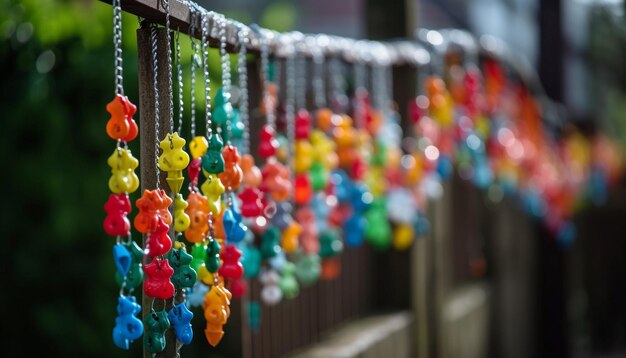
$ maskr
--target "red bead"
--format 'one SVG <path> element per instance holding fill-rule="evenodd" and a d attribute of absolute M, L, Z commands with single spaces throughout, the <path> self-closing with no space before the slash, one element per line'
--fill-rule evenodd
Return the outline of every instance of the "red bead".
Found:
<path fill-rule="evenodd" d="M 317 229 L 315 215 L 313 211 L 310 207 L 302 207 L 296 211 L 295 218 L 300 225 L 302 229 L 300 237 L 300 242 L 304 253 L 309 254 L 318 254 L 320 247 L 318 237 L 318 231 Z"/>
<path fill-rule="evenodd" d="M 310 180 L 308 174 L 302 174 L 296 176 L 294 180 L 294 200 L 295 204 L 300 205 L 304 205 L 308 204 L 311 200 L 313 195 L 313 191 Z"/>
<path fill-rule="evenodd" d="M 163 222 L 162 218 L 158 217 L 156 227 L 154 231 L 148 234 L 146 249 L 148 257 L 155 257 L 162 256 L 168 253 L 172 246 L 172 242 L 168 234 L 170 227 Z"/>
<path fill-rule="evenodd" d="M 225 246 L 222 250 L 220 254 L 220 258 L 222 259 L 222 264 L 219 269 L 218 273 L 225 279 L 234 280 L 240 279 L 243 275 L 243 267 L 239 260 L 242 254 L 235 245 L 230 244 Z"/>
<path fill-rule="evenodd" d="M 353 180 L 358 181 L 363 179 L 367 170 L 367 166 L 365 162 L 362 158 L 358 157 L 356 157 L 352 164 L 352 167 L 351 176 Z"/>
<path fill-rule="evenodd" d="M 268 126 L 264 126 L 261 130 L 259 134 L 259 147 L 258 151 L 260 156 L 264 158 L 268 158 L 275 155 L 279 145 L 278 141 L 274 137 L 275 133 L 273 129 Z"/>
<path fill-rule="evenodd" d="M 261 199 L 263 194 L 256 188 L 245 188 L 238 195 L 242 202 L 240 210 L 243 217 L 254 218 L 262 215 L 263 211 L 263 205 Z"/>
<path fill-rule="evenodd" d="M 248 289 L 248 286 L 245 280 L 237 280 L 232 282 L 230 289 L 230 291 L 235 298 L 240 298 L 244 296 Z"/>
<path fill-rule="evenodd" d="M 111 194 L 104 207 L 104 208 L 107 213 L 103 226 L 106 233 L 112 236 L 127 236 L 130 232 L 130 222 L 126 215 L 131 211 L 130 201 L 127 194 Z"/>
<path fill-rule="evenodd" d="M 158 260 L 154 259 L 151 263 L 144 266 L 144 271 L 146 276 L 143 287 L 144 287 L 144 293 L 148 296 L 153 298 L 168 299 L 174 296 L 175 288 L 170 279 L 174 272 L 167 260 Z"/>
<path fill-rule="evenodd" d="M 190 163 L 187 169 L 189 175 L 190 183 L 196 187 L 198 183 L 198 179 L 201 167 L 201 162 L 202 158 L 198 156 L 198 158 L 193 159 Z"/>
<path fill-rule="evenodd" d="M 308 111 L 302 109 L 298 111 L 295 120 L 295 139 L 297 140 L 308 139 L 310 133 L 311 125 L 311 121 L 310 116 Z"/>

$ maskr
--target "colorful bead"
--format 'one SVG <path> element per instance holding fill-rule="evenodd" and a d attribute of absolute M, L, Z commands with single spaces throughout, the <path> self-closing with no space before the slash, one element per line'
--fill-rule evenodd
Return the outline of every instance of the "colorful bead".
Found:
<path fill-rule="evenodd" d="M 206 320 L 206 324 L 205 335 L 208 342 L 215 347 L 221 340 L 224 334 L 223 327 L 226 323 L 229 317 L 230 313 L 229 307 L 232 296 L 230 292 L 220 284 L 212 286 L 212 287 L 206 295 L 204 305 L 204 316 Z"/>
<path fill-rule="evenodd" d="M 173 193 L 178 193 L 182 187 L 184 179 L 182 172 L 187 166 L 190 161 L 189 155 L 182 149 L 186 142 L 184 139 L 179 136 L 177 132 L 172 133 L 168 133 L 166 137 L 160 142 L 160 147 L 163 152 L 159 158 L 158 165 L 160 169 L 168 173 L 166 180 L 170 188 Z"/>

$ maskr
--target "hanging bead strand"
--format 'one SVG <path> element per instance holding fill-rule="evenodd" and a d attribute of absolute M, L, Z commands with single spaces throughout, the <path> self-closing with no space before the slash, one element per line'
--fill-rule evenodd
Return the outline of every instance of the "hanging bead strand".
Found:
<path fill-rule="evenodd" d="M 106 132 L 116 143 L 116 147 L 112 155 L 108 158 L 107 163 L 111 168 L 112 174 L 108 182 L 111 193 L 104 207 L 106 214 L 103 225 L 104 231 L 108 234 L 117 238 L 113 249 L 113 257 L 116 268 L 115 278 L 120 286 L 117 309 L 118 314 L 113 331 L 113 341 L 116 346 L 122 349 L 128 350 L 132 342 L 140 338 L 143 333 L 144 327 L 142 321 L 135 316 L 141 312 L 141 308 L 133 294 L 134 289 L 140 285 L 143 280 L 143 273 L 142 262 L 143 254 L 141 248 L 132 240 L 130 219 L 128 219 L 131 209 L 129 194 L 137 190 L 139 186 L 139 180 L 135 171 L 139 164 L 127 147 L 127 142 L 134 140 L 138 133 L 138 127 L 132 117 L 136 111 L 136 107 L 124 96 L 123 79 L 122 30 L 121 5 L 119 0 L 113 0 L 113 30 L 115 85 L 115 98 L 105 107 L 111 116 L 106 126 Z"/>

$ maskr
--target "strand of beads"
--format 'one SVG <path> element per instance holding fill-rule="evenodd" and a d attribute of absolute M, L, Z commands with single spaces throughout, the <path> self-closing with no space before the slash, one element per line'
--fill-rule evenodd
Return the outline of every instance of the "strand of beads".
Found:
<path fill-rule="evenodd" d="M 248 104 L 248 73 L 246 55 L 249 38 L 247 29 L 243 26 L 238 33 L 240 45 L 237 61 L 237 67 L 239 79 L 239 117 L 242 128 L 240 146 L 242 153 L 240 164 L 242 172 L 242 180 L 238 196 L 240 215 L 248 222 L 253 222 L 263 214 L 262 194 L 257 187 L 260 185 L 262 178 L 260 169 L 254 165 L 254 159 L 250 154 L 250 142 Z M 249 229 L 244 238 L 239 244 L 244 279 L 249 280 L 258 276 L 261 268 L 261 253 L 254 243 L 254 236 Z M 255 330 L 259 328 L 260 305 L 252 300 L 245 300 L 249 317 L 248 322 L 251 329 Z M 233 286 L 233 294 L 238 295 L 237 291 Z M 245 284 L 246 281 L 241 280 L 240 282 Z"/>
<path fill-rule="evenodd" d="M 158 137 L 159 133 L 160 114 L 158 82 L 159 65 L 158 60 L 158 50 L 157 27 L 153 24 L 150 33 L 153 61 L 155 125 L 155 135 L 156 181 L 155 189 L 151 190 L 146 189 L 140 199 L 136 202 L 139 212 L 134 221 L 135 228 L 140 232 L 146 234 L 145 260 L 151 260 L 145 267 L 146 278 L 143 287 L 145 295 L 153 299 L 152 310 L 144 319 L 146 330 L 144 337 L 144 348 L 151 353 L 158 353 L 164 351 L 166 344 L 165 332 L 171 326 L 165 308 L 165 302 L 174 296 L 175 288 L 171 281 L 174 271 L 165 257 L 172 247 L 172 241 L 169 236 L 169 230 L 172 223 L 172 216 L 168 209 L 173 201 L 164 190 L 159 188 L 159 180 L 160 172 L 158 163 L 159 141 Z M 154 307 L 154 299 L 160 299 L 164 301 L 163 307 L 157 311 Z"/>
<path fill-rule="evenodd" d="M 260 250 L 262 257 L 270 264 L 261 274 L 260 280 L 263 286 L 261 293 L 261 298 L 264 303 L 270 305 L 276 305 L 282 298 L 282 292 L 279 286 L 280 276 L 277 271 L 284 262 L 284 253 L 280 245 L 280 239 L 281 233 L 278 227 L 269 222 L 276 214 L 280 205 L 276 203 L 289 199 L 291 191 L 291 183 L 289 179 L 289 171 L 277 158 L 279 143 L 276 137 L 276 110 L 278 102 L 278 85 L 272 81 L 270 73 L 269 55 L 267 39 L 263 38 L 261 48 L 261 73 L 263 77 L 263 93 L 261 109 L 266 118 L 266 123 L 260 131 L 258 153 L 266 161 L 261 171 L 262 181 L 259 187 L 263 193 L 264 218 L 257 218 L 257 222 L 265 225 L 256 227 L 257 232 L 260 236 Z M 279 77 L 280 71 L 275 68 L 274 75 Z M 285 151 L 281 157 L 285 159 Z"/>
<path fill-rule="evenodd" d="M 301 227 L 291 216 L 294 194 L 291 186 L 286 200 L 276 201 L 276 211 L 271 219 L 271 225 L 280 231 L 280 244 L 281 250 L 273 257 L 268 260 L 271 268 L 279 274 L 278 286 L 283 296 L 288 299 L 295 298 L 299 292 L 299 286 L 295 276 L 295 265 L 289 261 L 287 255 L 292 259 L 293 253 L 298 249 L 298 237 L 301 231 Z M 285 79 L 285 89 L 279 93 L 285 93 L 284 106 L 284 117 L 280 118 L 284 124 L 285 134 L 283 163 L 289 168 L 293 168 L 295 159 L 294 152 L 295 129 L 294 124 L 294 95 L 296 91 L 294 48 L 292 44 L 288 49 L 289 54 L 286 60 Z M 288 175 L 289 181 L 294 180 L 291 171 Z M 277 81 L 278 86 L 281 83 Z"/>
<path fill-rule="evenodd" d="M 142 309 L 132 294 L 134 290 L 143 280 L 142 258 L 143 254 L 141 248 L 131 239 L 131 227 L 128 215 L 131 210 L 129 195 L 138 189 L 139 181 L 134 171 L 138 166 L 138 162 L 127 147 L 127 143 L 135 139 L 138 133 L 138 126 L 132 117 L 136 111 L 136 107 L 124 96 L 123 83 L 121 9 L 119 0 L 113 0 L 113 21 L 115 56 L 115 98 L 105 107 L 111 116 L 106 126 L 106 131 L 109 137 L 118 142 L 112 155 L 106 161 L 113 171 L 108 183 L 111 193 L 104 207 L 106 214 L 103 226 L 106 233 L 117 238 L 113 250 L 113 257 L 116 268 L 116 280 L 120 286 L 117 309 L 118 315 L 115 320 L 115 325 L 112 336 L 114 344 L 119 348 L 128 350 L 131 342 L 141 337 L 144 328 L 142 322 L 136 316 Z"/>
<path fill-rule="evenodd" d="M 334 225 L 341 226 L 345 235 L 345 241 L 348 246 L 357 247 L 361 245 L 363 241 L 366 222 L 362 215 L 371 201 L 371 195 L 367 196 L 368 190 L 364 185 L 356 185 L 352 178 L 358 179 L 363 175 L 358 167 L 362 167 L 356 159 L 359 155 L 357 138 L 360 132 L 355 129 L 353 119 L 347 114 L 343 113 L 331 116 L 331 127 L 330 132 L 334 140 L 338 162 L 338 168 L 333 171 L 330 178 L 336 200 L 338 204 L 330 213 L 329 220 Z M 331 77 L 334 88 L 332 100 L 335 104 L 337 114 L 343 112 L 346 108 L 340 104 L 345 96 L 342 86 L 343 80 L 341 76 L 340 63 L 334 60 L 331 64 Z M 363 84 L 364 73 L 362 65 L 355 64 L 355 92 L 364 91 Z M 355 102 L 354 111 L 357 119 L 361 118 L 360 112 L 363 110 L 359 103 Z M 324 117 L 320 117 L 320 127 L 325 126 Z"/>
<path fill-rule="evenodd" d="M 222 262 L 218 272 L 235 298 L 243 296 L 246 288 L 245 281 L 241 280 L 243 276 L 243 267 L 240 261 L 242 254 L 236 245 L 243 240 L 248 229 L 242 222 L 242 217 L 234 200 L 234 196 L 242 181 L 243 175 L 240 165 L 240 157 L 237 147 L 231 144 L 232 130 L 232 124 L 234 120 L 234 110 L 230 102 L 231 93 L 230 70 L 230 63 L 228 54 L 226 50 L 226 19 L 222 16 L 218 19 L 220 27 L 220 55 L 222 67 L 222 78 L 223 86 L 218 92 L 212 119 L 220 128 L 226 139 L 226 145 L 222 152 L 225 163 L 224 171 L 218 174 L 219 179 L 226 189 L 226 207 L 223 211 L 222 218 L 222 224 L 225 244 L 220 254 Z"/>
<path fill-rule="evenodd" d="M 314 57 L 313 80 L 312 80 L 315 103 L 317 110 L 318 129 L 312 134 L 311 121 L 307 112 L 305 117 L 296 118 L 296 138 L 300 137 L 310 144 L 311 152 L 307 155 L 311 158 L 306 173 L 312 177 L 314 173 L 319 177 L 315 179 L 318 193 L 310 202 L 309 206 L 315 220 L 311 220 L 318 230 L 317 244 L 318 250 L 314 253 L 309 252 L 308 264 L 309 268 L 321 259 L 320 266 L 313 269 L 312 273 L 321 275 L 323 279 L 330 280 L 336 278 L 340 271 L 340 262 L 337 257 L 343 250 L 343 243 L 340 236 L 340 230 L 338 225 L 327 223 L 329 211 L 336 202 L 334 196 L 327 196 L 323 190 L 328 186 L 328 174 L 337 164 L 337 159 L 332 141 L 327 137 L 322 128 L 328 128 L 332 113 L 324 107 L 324 100 L 322 74 L 323 58 L 317 53 Z M 301 106 L 306 106 L 306 97 L 303 91 L 306 87 L 302 84 L 299 96 Z M 299 78 L 307 74 L 304 69 L 300 69 L 301 74 L 297 76 Z M 313 185 L 311 185 L 311 196 L 313 189 Z M 311 273 L 307 278 L 313 278 Z M 315 161 L 317 168 L 313 167 Z"/>
<path fill-rule="evenodd" d="M 191 137 L 189 148 L 192 159 L 187 169 L 189 176 L 189 192 L 187 200 L 188 205 L 184 212 L 190 217 L 190 223 L 183 236 L 194 246 L 191 250 L 192 257 L 191 266 L 197 273 L 197 279 L 193 287 L 187 295 L 187 301 L 190 306 L 198 306 L 204 304 L 204 297 L 208 291 L 208 285 L 212 284 L 213 278 L 206 268 L 207 244 L 207 237 L 209 229 L 209 213 L 208 200 L 201 192 L 198 186 L 203 156 L 207 153 L 208 143 L 206 137 L 197 135 L 196 130 L 195 85 L 196 69 L 203 69 L 203 53 L 204 49 L 199 47 L 194 38 L 190 38 L 191 44 L 191 84 L 190 89 L 191 107 L 190 111 L 191 115 L 190 121 Z M 189 32 L 202 31 L 201 24 L 198 23 L 200 13 L 192 7 L 191 20 Z"/>
<path fill-rule="evenodd" d="M 174 196 L 173 218 L 175 237 L 174 246 L 168 254 L 168 260 L 174 271 L 171 280 L 176 290 L 174 297 L 174 305 L 167 314 L 178 341 L 184 344 L 189 344 L 193 337 L 193 330 L 190 323 L 194 315 L 185 304 L 185 289 L 191 289 L 197 280 L 197 273 L 191 266 L 193 257 L 188 253 L 184 244 L 180 239 L 183 232 L 190 226 L 190 217 L 185 211 L 189 205 L 180 192 L 184 183 L 183 171 L 188 165 L 191 157 L 182 149 L 187 142 L 178 134 L 182 130 L 183 118 L 183 95 L 182 66 L 180 60 L 179 32 L 177 32 L 175 39 L 176 60 L 178 81 L 179 103 L 179 116 L 178 131 L 173 132 L 173 118 L 171 118 L 170 131 L 160 143 L 162 154 L 159 158 L 159 168 L 168 173 L 166 180 L 171 192 Z"/>
<path fill-rule="evenodd" d="M 229 290 L 224 287 L 224 282 L 218 275 L 220 264 L 220 255 L 221 245 L 218 239 L 224 239 L 222 198 L 225 188 L 218 176 L 225 170 L 224 158 L 222 154 L 223 144 L 220 134 L 222 130 L 221 126 L 212 120 L 208 65 L 208 28 L 209 16 L 213 16 L 215 22 L 214 13 L 203 13 L 201 22 L 202 30 L 202 44 L 205 85 L 206 109 L 206 133 L 208 140 L 208 147 L 202 161 L 202 167 L 206 180 L 201 187 L 202 191 L 206 197 L 209 211 L 208 220 L 208 230 L 205 266 L 212 275 L 211 287 L 204 300 L 204 314 L 206 321 L 205 337 L 212 346 L 217 346 L 224 334 L 222 326 L 226 323 L 230 313 L 229 307 L 232 296 Z"/>

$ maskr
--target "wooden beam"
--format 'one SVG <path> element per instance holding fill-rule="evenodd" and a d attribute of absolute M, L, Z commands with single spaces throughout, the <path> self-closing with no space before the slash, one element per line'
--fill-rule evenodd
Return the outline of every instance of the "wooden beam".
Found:
<path fill-rule="evenodd" d="M 147 189 L 152 190 L 157 187 L 156 162 L 155 112 L 153 62 L 149 27 L 137 29 L 139 88 L 140 134 L 140 163 L 141 185 L 142 192 Z M 160 70 L 158 74 L 159 108 L 159 129 L 158 138 L 164 138 L 170 130 L 169 120 L 171 91 L 168 86 L 168 72 Z M 144 294 L 142 301 L 142 318 L 150 314 L 152 306 L 156 310 L 164 309 L 168 312 L 172 305 L 172 300 L 165 301 L 158 299 L 154 300 Z M 157 29 L 158 63 L 161 68 L 166 68 L 167 60 L 167 41 L 165 29 Z M 158 357 L 176 357 L 176 347 L 177 341 L 172 327 L 170 327 L 166 334 L 167 341 L 165 351 L 156 355 Z M 166 173 L 161 170 L 159 181 L 161 186 L 170 196 L 170 191 L 166 181 Z M 149 358 L 153 356 L 146 351 L 144 346 L 144 357 Z M 143 247 L 146 247 L 147 235 L 143 235 Z M 172 225 L 170 235 L 173 239 L 174 234 Z"/>

